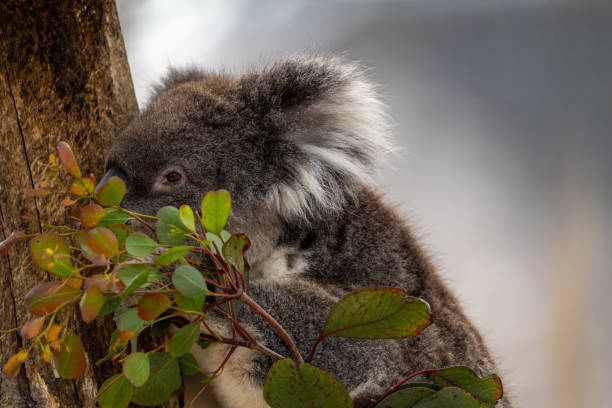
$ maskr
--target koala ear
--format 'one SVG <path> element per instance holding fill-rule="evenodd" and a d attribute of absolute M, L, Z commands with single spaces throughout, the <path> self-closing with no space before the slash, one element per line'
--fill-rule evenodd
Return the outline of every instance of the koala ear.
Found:
<path fill-rule="evenodd" d="M 190 67 L 183 68 L 169 67 L 167 71 L 160 81 L 152 86 L 152 91 L 149 100 L 149 104 L 150 104 L 161 95 L 167 91 L 181 84 L 191 82 L 203 80 L 213 75 L 212 74 L 194 66 L 188 66 Z"/>
<path fill-rule="evenodd" d="M 296 57 L 278 62 L 258 72 L 251 72 L 240 80 L 240 91 L 247 105 L 259 116 L 263 127 L 274 137 L 295 144 L 299 153 L 285 158 L 287 178 L 271 188 L 268 194 L 269 204 L 274 207 L 286 218 L 297 216 L 308 218 L 318 213 L 342 209 L 347 198 L 353 197 L 362 184 L 368 183 L 375 167 L 392 150 L 389 132 L 389 119 L 373 85 L 366 77 L 364 70 L 356 64 L 348 63 L 336 57 Z"/>

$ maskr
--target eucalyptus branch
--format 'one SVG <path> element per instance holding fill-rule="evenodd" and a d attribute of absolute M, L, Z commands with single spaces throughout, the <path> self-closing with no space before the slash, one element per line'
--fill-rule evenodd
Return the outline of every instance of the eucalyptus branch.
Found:
<path fill-rule="evenodd" d="M 299 351 L 295 342 L 289 334 L 280 324 L 277 320 L 273 317 L 251 298 L 245 293 L 242 293 L 239 299 L 241 301 L 249 306 L 269 323 L 281 337 L 284 341 L 290 350 L 295 360 L 299 364 L 305 363 Z"/>

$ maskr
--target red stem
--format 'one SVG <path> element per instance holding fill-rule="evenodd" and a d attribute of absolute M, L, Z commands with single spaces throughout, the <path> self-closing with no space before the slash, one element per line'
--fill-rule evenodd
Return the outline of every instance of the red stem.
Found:
<path fill-rule="evenodd" d="M 310 363 L 314 357 L 314 356 L 316 349 L 323 339 L 327 337 L 327 335 L 322 335 L 318 337 L 313 346 L 310 353 L 309 354 L 307 359 L 306 362 Z"/>
<path fill-rule="evenodd" d="M 300 353 L 295 342 L 286 330 L 281 326 L 279 322 L 244 292 L 239 299 L 239 300 L 248 305 L 271 325 L 284 341 L 288 347 L 297 363 L 300 364 L 304 363 L 303 358 Z"/>
<path fill-rule="evenodd" d="M 367 408 L 372 408 L 399 387 L 411 379 L 417 376 L 425 374 L 429 374 L 433 373 L 438 370 L 431 369 L 423 370 L 413 373 L 401 380 L 389 389 L 375 401 L 370 404 Z"/>

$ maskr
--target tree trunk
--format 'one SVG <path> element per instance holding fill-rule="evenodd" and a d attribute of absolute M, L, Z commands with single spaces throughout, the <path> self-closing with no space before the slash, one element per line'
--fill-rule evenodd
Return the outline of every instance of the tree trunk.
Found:
<path fill-rule="evenodd" d="M 23 192 L 42 180 L 44 166 L 60 139 L 68 142 L 76 153 L 82 169 L 101 175 L 104 155 L 113 135 L 138 109 L 135 97 L 114 0 L 93 0 L 23 1 L 10 0 L 0 2 L 0 241 L 14 230 L 39 232 L 43 226 L 22 222 L 21 214 L 31 214 L 46 220 L 64 221 L 65 210 L 61 209 L 57 198 L 25 198 Z M 99 366 L 92 364 L 106 353 L 110 333 L 115 327 L 112 321 L 99 318 L 88 325 L 80 324 L 76 328 L 88 352 L 89 365 L 84 377 L 76 381 L 57 379 L 49 364 L 43 363 L 37 351 L 27 361 L 16 378 L 0 378 L 0 407 L 84 407 L 97 392 L 97 387 L 117 369 L 110 363 Z M 0 330 L 21 326 L 28 318 L 22 299 L 29 289 L 50 276 L 33 266 L 26 244 L 20 244 L 6 256 L 0 256 Z M 15 331 L 0 338 L 0 362 L 3 366 L 7 359 L 22 347 L 23 341 Z"/>

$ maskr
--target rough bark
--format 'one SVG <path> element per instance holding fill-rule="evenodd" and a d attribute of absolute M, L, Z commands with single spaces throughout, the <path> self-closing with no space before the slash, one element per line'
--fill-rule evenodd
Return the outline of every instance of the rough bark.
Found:
<path fill-rule="evenodd" d="M 92 172 L 100 179 L 104 155 L 114 133 L 138 110 L 115 5 L 112 0 L 97 0 L 21 1 L 9 0 L 0 2 L 0 241 L 13 230 L 40 231 L 42 226 L 21 221 L 20 216 L 25 213 L 62 221 L 65 211 L 61 209 L 57 199 L 24 197 L 24 189 L 33 188 L 42 178 L 43 165 L 59 140 L 66 140 L 76 152 L 82 169 Z M 17 378 L 0 378 L 0 407 L 83 407 L 96 394 L 97 387 L 113 370 L 111 363 L 97 367 L 91 364 L 104 355 L 108 345 L 108 332 L 114 328 L 108 320 L 98 319 L 88 325 L 80 324 L 77 328 L 88 351 L 90 364 L 85 376 L 76 382 L 56 378 L 49 364 L 43 363 L 40 357 L 29 358 Z M 0 256 L 0 328 L 6 329 L 22 325 L 28 318 L 22 298 L 33 285 L 49 277 L 32 265 L 26 245 L 22 243 L 7 256 Z M 4 362 L 22 347 L 22 340 L 15 332 L 0 339 L 0 364 Z"/>

